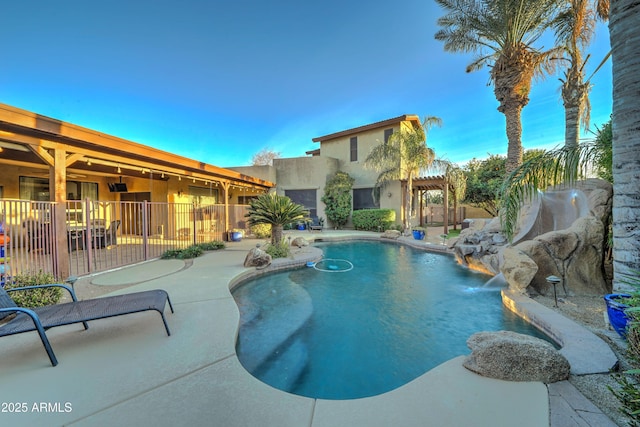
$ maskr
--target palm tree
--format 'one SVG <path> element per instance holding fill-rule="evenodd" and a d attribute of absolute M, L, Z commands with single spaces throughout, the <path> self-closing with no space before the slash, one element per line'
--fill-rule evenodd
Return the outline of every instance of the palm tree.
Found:
<path fill-rule="evenodd" d="M 466 175 L 460 167 L 448 161 L 442 160 L 437 160 L 438 163 L 444 167 L 445 175 L 448 185 L 453 188 L 453 193 L 454 207 L 458 205 L 466 196 L 467 182 Z M 454 230 L 457 226 L 457 209 L 453 209 L 453 218 Z M 444 209 L 448 209 L 447 205 Z"/>
<path fill-rule="evenodd" d="M 365 167 L 372 169 L 380 173 L 377 179 L 376 187 L 382 187 L 392 181 L 397 180 L 407 180 L 403 224 L 405 231 L 411 227 L 410 215 L 412 203 L 413 191 L 412 182 L 414 177 L 423 169 L 427 169 L 432 166 L 436 158 L 434 150 L 427 146 L 426 141 L 428 131 L 434 126 L 441 126 L 442 122 L 438 117 L 431 116 L 425 118 L 421 126 L 403 127 L 397 132 L 393 133 L 386 142 L 374 147 L 365 160 Z"/>
<path fill-rule="evenodd" d="M 606 20 L 608 16 L 609 0 L 565 0 L 566 8 L 560 12 L 554 20 L 553 26 L 556 34 L 557 43 L 565 50 L 568 64 L 564 79 L 560 79 L 562 83 L 561 91 L 565 113 L 565 145 L 570 146 L 578 145 L 581 120 L 585 129 L 589 127 L 590 113 L 589 92 L 591 88 L 590 80 L 609 57 L 608 54 L 603 60 L 591 76 L 586 80 L 584 69 L 589 57 L 583 58 L 583 52 L 590 43 L 595 31 L 596 17 Z"/>
<path fill-rule="evenodd" d="M 640 33 L 637 18 L 640 14 L 640 4 L 635 0 L 619 0 L 611 4 L 609 16 L 609 25 L 612 53 L 613 79 L 613 110 L 611 126 L 612 135 L 613 209 L 612 215 L 613 243 L 614 290 L 626 289 L 629 276 L 640 270 L 640 201 L 637 182 L 640 171 L 640 141 L 637 130 L 640 126 L 640 78 Z M 521 170 L 514 171 L 503 187 L 501 198 L 504 206 L 503 226 L 509 235 L 509 223 L 515 224 L 515 216 L 522 200 L 529 198 L 536 185 L 542 185 L 545 179 L 556 181 L 559 177 L 567 183 L 576 178 L 579 168 L 568 168 L 567 165 L 583 165 L 591 158 L 598 158 L 602 147 L 597 144 L 563 148 L 531 160 L 531 164 L 523 164 Z M 534 173 L 527 177 L 526 169 L 545 171 Z"/>
<path fill-rule="evenodd" d="M 613 242 L 614 290 L 624 287 L 624 276 L 640 270 L 640 197 L 638 197 L 638 176 L 640 172 L 640 139 L 637 132 L 640 127 L 640 66 L 640 26 L 637 21 L 640 14 L 640 3 L 636 0 L 617 0 L 610 5 L 609 25 L 612 53 L 613 97 L 612 130 L 614 196 L 613 201 Z"/>
<path fill-rule="evenodd" d="M 272 225 L 271 243 L 275 245 L 281 242 L 282 238 L 284 225 L 291 223 L 308 215 L 304 207 L 291 201 L 289 197 L 279 195 L 275 193 L 267 193 L 253 199 L 249 202 L 250 206 L 246 215 L 249 225 L 268 224 Z"/>
<path fill-rule="evenodd" d="M 436 33 L 435 38 L 444 42 L 445 51 L 477 53 L 479 57 L 467 67 L 467 72 L 475 71 L 486 65 L 491 67 L 490 78 L 494 86 L 494 93 L 499 103 L 498 111 L 505 115 L 508 144 L 506 169 L 509 173 L 522 163 L 523 150 L 521 140 L 522 131 L 521 111 L 529 102 L 529 95 L 533 78 L 553 70 L 553 63 L 561 49 L 556 48 L 542 52 L 532 46 L 549 26 L 557 8 L 558 0 L 500 0 L 488 1 L 466 0 L 435 0 L 447 11 L 447 15 L 438 19 L 438 25 L 442 28 Z"/>

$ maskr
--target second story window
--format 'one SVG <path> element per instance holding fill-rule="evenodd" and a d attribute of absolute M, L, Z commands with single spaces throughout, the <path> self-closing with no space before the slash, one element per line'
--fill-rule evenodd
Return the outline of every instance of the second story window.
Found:
<path fill-rule="evenodd" d="M 390 137 L 393 133 L 393 128 L 389 129 L 385 129 L 384 132 L 384 143 L 387 143 Z"/>
<path fill-rule="evenodd" d="M 350 140 L 350 161 L 354 162 L 358 160 L 357 138 L 358 137 L 351 137 Z"/>

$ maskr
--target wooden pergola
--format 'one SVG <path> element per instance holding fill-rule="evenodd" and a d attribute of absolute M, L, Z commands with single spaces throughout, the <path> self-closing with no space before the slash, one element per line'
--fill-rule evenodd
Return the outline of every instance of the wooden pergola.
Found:
<path fill-rule="evenodd" d="M 445 175 L 437 175 L 435 176 L 426 176 L 413 178 L 412 184 L 414 192 L 418 192 L 422 193 L 433 190 L 441 190 L 443 193 L 443 203 L 444 207 L 443 218 L 444 226 L 443 233 L 448 235 L 448 201 L 449 193 L 455 194 L 455 188 Z M 453 211 L 454 229 L 456 229 L 457 219 L 457 198 L 454 197 L 454 207 Z M 403 191 L 403 195 L 406 194 L 406 189 L 407 181 L 403 179 L 402 183 Z M 420 196 L 420 203 L 419 212 L 422 212 L 423 208 L 423 198 Z M 420 226 L 424 225 L 422 215 L 420 215 Z"/>

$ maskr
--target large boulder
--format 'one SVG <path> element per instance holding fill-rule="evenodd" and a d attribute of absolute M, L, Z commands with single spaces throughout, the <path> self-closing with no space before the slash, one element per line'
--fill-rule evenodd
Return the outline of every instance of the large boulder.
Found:
<path fill-rule="evenodd" d="M 250 250 L 245 258 L 244 263 L 244 267 L 256 267 L 260 269 L 265 268 L 271 264 L 272 260 L 272 256 L 257 247 Z"/>
<path fill-rule="evenodd" d="M 291 246 L 297 247 L 300 248 L 304 247 L 309 246 L 309 243 L 305 238 L 301 237 L 297 237 L 291 242 Z"/>
<path fill-rule="evenodd" d="M 501 232 L 499 218 L 495 218 L 490 221 L 480 230 L 472 228 L 463 230 L 453 247 L 456 258 L 459 263 L 467 266 L 472 269 L 494 275 L 500 273 L 500 266 L 498 254 L 508 244 L 507 240 Z"/>
<path fill-rule="evenodd" d="M 546 280 L 548 276 L 553 275 L 564 279 L 562 285 L 562 291 L 571 295 L 601 295 L 611 292 L 606 283 L 603 270 L 604 254 L 604 226 L 600 220 L 592 216 L 576 219 L 569 229 L 549 232 L 537 237 L 531 241 L 525 241 L 514 247 L 531 258 L 539 266 L 531 282 L 532 289 L 539 293 L 544 295 L 549 293 L 551 287 Z"/>
<path fill-rule="evenodd" d="M 501 253 L 502 259 L 502 263 L 500 271 L 511 288 L 514 289 L 524 294 L 538 271 L 538 266 L 535 261 L 530 258 L 526 253 L 516 248 L 510 247 L 505 247 Z"/>
<path fill-rule="evenodd" d="M 590 215 L 598 219 L 604 224 L 608 224 L 612 209 L 613 191 L 612 185 L 608 182 L 601 179 L 591 178 L 576 183 L 575 187 L 584 192 L 587 196 Z"/>
<path fill-rule="evenodd" d="M 390 239 L 398 239 L 400 236 L 401 238 L 401 232 L 397 230 L 386 230 L 382 235 L 381 237 L 383 238 Z"/>
<path fill-rule="evenodd" d="M 570 365 L 566 358 L 549 343 L 538 338 L 509 331 L 499 331 L 495 332 L 480 332 L 472 335 L 467 341 L 468 347 L 472 350 L 463 363 L 464 367 L 480 375 L 491 378 L 510 381 L 537 381 L 549 383 L 565 380 L 569 377 Z"/>

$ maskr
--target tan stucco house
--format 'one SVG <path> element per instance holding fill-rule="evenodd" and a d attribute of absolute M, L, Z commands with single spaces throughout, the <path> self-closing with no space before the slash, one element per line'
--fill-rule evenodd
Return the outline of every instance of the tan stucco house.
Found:
<path fill-rule="evenodd" d="M 310 210 L 311 216 L 326 217 L 321 199 L 327 180 L 338 171 L 346 172 L 355 179 L 353 187 L 353 210 L 373 208 L 393 209 L 396 213 L 396 220 L 400 224 L 404 215 L 403 206 L 403 183 L 399 181 L 392 182 L 383 188 L 378 201 L 374 200 L 373 191 L 379 173 L 364 167 L 364 161 L 374 147 L 387 140 L 394 133 L 405 127 L 422 126 L 419 117 L 415 115 L 403 115 L 389 119 L 313 138 L 312 141 L 321 145 L 318 149 L 307 152 L 307 157 L 287 158 L 274 159 L 272 167 L 268 166 L 240 167 L 232 169 L 276 182 L 276 191 L 303 205 Z M 427 189 L 437 189 L 441 188 L 436 186 Z M 416 190 L 420 190 L 421 186 L 416 186 Z"/>

